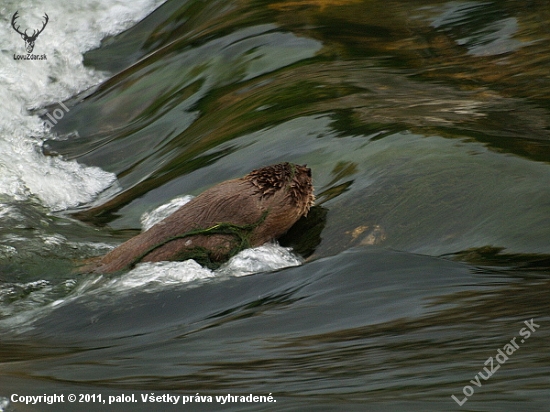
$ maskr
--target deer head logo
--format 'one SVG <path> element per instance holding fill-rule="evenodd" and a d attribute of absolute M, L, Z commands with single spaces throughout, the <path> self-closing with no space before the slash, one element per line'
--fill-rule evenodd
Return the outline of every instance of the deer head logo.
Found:
<path fill-rule="evenodd" d="M 45 12 L 43 27 L 39 30 L 33 30 L 33 35 L 27 35 L 27 28 L 24 33 L 19 30 L 20 25 L 16 27 L 16 20 L 18 17 L 18 11 L 16 11 L 12 18 L 11 24 L 14 30 L 19 33 L 25 42 L 25 46 L 28 53 L 32 53 L 34 48 L 35 42 L 39 34 L 43 31 L 47 24 L 49 20 L 48 16 Z"/>

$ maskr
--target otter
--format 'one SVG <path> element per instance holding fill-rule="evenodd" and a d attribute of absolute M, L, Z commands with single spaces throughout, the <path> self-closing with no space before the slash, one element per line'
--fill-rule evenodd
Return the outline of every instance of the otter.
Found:
<path fill-rule="evenodd" d="M 299 218 L 307 214 L 314 201 L 311 173 L 309 167 L 286 162 L 254 170 L 244 177 L 223 182 L 205 191 L 172 214 L 146 231 L 132 238 L 114 249 L 101 258 L 97 258 L 84 269 L 99 273 L 110 273 L 130 268 L 140 262 L 156 262 L 161 261 L 194 259 L 210 267 L 216 267 L 244 248 L 259 246 L 271 240 L 277 239 L 289 230 Z"/>

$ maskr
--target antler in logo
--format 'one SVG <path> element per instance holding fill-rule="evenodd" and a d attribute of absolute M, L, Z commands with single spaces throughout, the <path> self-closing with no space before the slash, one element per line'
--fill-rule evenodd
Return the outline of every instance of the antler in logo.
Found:
<path fill-rule="evenodd" d="M 48 16 L 45 12 L 45 22 L 43 23 L 43 27 L 39 30 L 33 30 L 33 34 L 30 36 L 26 34 L 28 29 L 23 32 L 19 30 L 20 25 L 16 27 L 16 20 L 18 17 L 18 11 L 16 11 L 12 18 L 12 23 L 11 21 L 12 26 L 17 33 L 19 33 L 25 42 L 27 52 L 30 53 L 33 51 L 35 42 L 39 34 L 43 31 L 47 24 L 49 20 Z"/>

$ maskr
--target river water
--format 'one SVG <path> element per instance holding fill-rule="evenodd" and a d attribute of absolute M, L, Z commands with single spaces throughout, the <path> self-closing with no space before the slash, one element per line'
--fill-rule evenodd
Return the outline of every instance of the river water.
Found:
<path fill-rule="evenodd" d="M 204 1 L 106 0 L 70 2 L 5 0 L 1 6 L 0 125 L 0 411 L 298 410 L 487 411 L 547 411 L 550 392 L 550 33 L 548 2 L 391 0 Z M 252 169 L 285 160 L 312 167 L 317 205 L 278 243 L 243 252 L 215 272 L 190 261 L 138 265 L 134 270 L 105 277 L 77 272 L 80 260 L 103 254 L 212 185 L 248 173 Z M 49 20 L 32 51 L 42 60 L 25 60 L 25 43 L 10 25 L 16 10 L 20 28 L 40 29 L 46 12 Z M 24 396 L 60 396 L 40 399 L 26 405 Z"/>

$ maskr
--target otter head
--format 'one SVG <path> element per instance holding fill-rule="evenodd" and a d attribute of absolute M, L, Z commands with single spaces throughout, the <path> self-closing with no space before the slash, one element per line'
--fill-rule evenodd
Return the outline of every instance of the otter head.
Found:
<path fill-rule="evenodd" d="M 254 170 L 247 175 L 246 179 L 250 181 L 257 189 L 262 196 L 268 197 L 280 190 L 284 190 L 291 203 L 299 209 L 299 216 L 306 215 L 313 203 L 315 198 L 313 192 L 311 170 L 305 165 L 297 165 L 287 162 L 269 166 Z"/>

